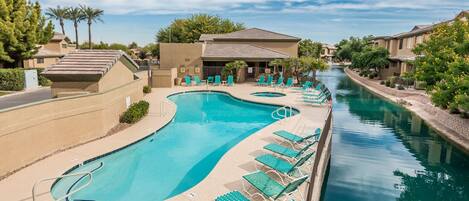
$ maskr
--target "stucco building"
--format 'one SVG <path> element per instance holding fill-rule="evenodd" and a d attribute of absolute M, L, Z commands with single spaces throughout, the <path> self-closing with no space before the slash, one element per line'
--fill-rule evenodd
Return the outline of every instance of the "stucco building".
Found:
<path fill-rule="evenodd" d="M 82 94 L 104 92 L 129 83 L 136 79 L 134 73 L 138 70 L 139 66 L 125 53 L 119 50 L 78 50 L 71 52 L 62 58 L 59 63 L 53 65 L 47 68 L 42 74 L 54 82 L 51 87 L 53 96 L 58 97 L 68 96 Z"/>
<path fill-rule="evenodd" d="M 469 10 L 467 11 L 463 11 L 454 18 L 453 19 L 434 24 L 428 25 L 416 25 L 409 31 L 390 36 L 383 36 L 375 37 L 373 41 L 374 45 L 388 49 L 390 54 L 389 58 L 390 62 L 389 66 L 385 68 L 380 71 L 380 77 L 384 79 L 390 76 L 398 76 L 403 74 L 406 72 L 410 72 L 414 70 L 412 63 L 418 55 L 415 55 L 412 51 L 417 45 L 429 39 L 431 33 L 436 26 L 445 23 L 450 23 L 457 19 L 466 20 L 466 15 L 469 14 Z"/>
<path fill-rule="evenodd" d="M 241 73 L 240 80 L 254 79 L 261 74 L 266 73 L 273 73 L 273 68 L 267 64 L 274 59 L 281 59 L 293 57 L 298 57 L 298 43 L 301 39 L 296 37 L 255 28 L 253 28 L 225 34 L 201 34 L 199 42 L 193 43 L 160 43 L 160 69 L 165 70 L 177 68 L 177 77 L 182 77 L 185 75 L 198 75 L 202 78 L 206 78 L 207 76 L 220 75 L 222 70 L 226 63 L 236 60 L 242 60 L 247 62 L 248 66 Z"/>
<path fill-rule="evenodd" d="M 322 58 L 329 62 L 332 62 L 334 55 L 334 54 L 337 50 L 337 46 L 336 48 L 335 45 L 327 44 L 323 44 L 322 47 L 321 54 L 321 58 Z"/>
<path fill-rule="evenodd" d="M 76 49 L 76 44 L 70 44 L 67 40 L 65 35 L 60 33 L 56 32 L 50 41 L 46 44 L 40 46 L 37 53 L 30 58 L 32 59 L 24 60 L 23 63 L 24 68 L 45 68 L 51 65 L 55 64 L 64 56 L 68 53 Z"/>

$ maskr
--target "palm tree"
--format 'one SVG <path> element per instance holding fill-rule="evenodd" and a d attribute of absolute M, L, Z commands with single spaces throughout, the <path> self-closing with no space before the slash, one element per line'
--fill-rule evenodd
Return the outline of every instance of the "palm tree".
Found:
<path fill-rule="evenodd" d="M 270 66 L 274 66 L 274 72 L 278 71 L 278 66 L 283 66 L 284 60 L 282 59 L 273 59 L 275 60 L 271 60 L 268 65 Z M 282 69 L 283 71 L 283 75 L 281 76 L 285 76 L 285 71 L 286 70 Z"/>
<path fill-rule="evenodd" d="M 51 19 L 54 19 L 59 21 L 61 28 L 63 34 L 65 35 L 64 24 L 64 20 L 66 17 L 68 8 L 62 8 L 59 6 L 55 7 L 57 8 L 49 8 L 47 9 L 45 14 Z"/>
<path fill-rule="evenodd" d="M 100 9 L 96 9 L 85 5 L 80 5 L 80 7 L 87 21 L 88 27 L 88 31 L 89 39 L 88 41 L 89 45 L 89 49 L 93 48 L 92 47 L 91 32 L 91 24 L 98 21 L 103 22 L 103 21 L 101 18 L 101 17 L 104 13 L 104 11 Z"/>
<path fill-rule="evenodd" d="M 73 23 L 75 31 L 75 40 L 77 50 L 79 48 L 78 33 L 78 23 L 86 19 L 84 14 L 81 8 L 75 7 L 71 7 L 67 9 L 67 12 L 66 19 L 73 21 Z"/>

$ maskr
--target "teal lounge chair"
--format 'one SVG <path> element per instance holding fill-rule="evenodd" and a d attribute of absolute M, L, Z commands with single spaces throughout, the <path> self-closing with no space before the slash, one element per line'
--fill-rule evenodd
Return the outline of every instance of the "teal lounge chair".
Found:
<path fill-rule="evenodd" d="M 187 76 L 184 77 L 186 85 L 187 86 L 191 86 L 192 84 L 191 85 L 191 80 L 190 76 L 185 75 Z"/>
<path fill-rule="evenodd" d="M 272 152 L 277 155 L 279 155 L 283 157 L 291 159 L 295 159 L 295 160 L 301 157 L 303 153 L 304 153 L 312 146 L 318 142 L 316 139 L 314 142 L 308 144 L 302 148 L 298 150 L 297 150 L 280 145 L 276 143 L 272 143 L 267 145 L 263 147 L 264 149 Z"/>
<path fill-rule="evenodd" d="M 227 79 L 227 86 L 234 86 L 234 80 L 233 75 L 229 75 Z"/>
<path fill-rule="evenodd" d="M 284 86 L 284 82 L 283 84 L 284 78 L 282 77 L 283 76 L 279 77 L 276 84 L 274 85 L 277 87 L 279 87 Z"/>
<path fill-rule="evenodd" d="M 268 75 L 268 77 L 265 85 L 267 86 L 271 86 L 273 83 L 273 76 L 272 75 Z"/>
<path fill-rule="evenodd" d="M 325 96 L 329 96 L 331 95 L 329 91 L 328 90 L 324 92 L 322 90 L 321 92 L 316 94 L 317 93 L 303 93 L 303 98 L 308 99 L 319 99 L 324 97 Z"/>
<path fill-rule="evenodd" d="M 287 82 L 285 86 L 287 88 L 289 88 L 293 86 L 293 78 L 291 77 L 287 79 Z"/>
<path fill-rule="evenodd" d="M 309 90 L 307 89 L 310 89 L 312 85 L 312 82 L 308 81 L 306 81 L 302 86 L 301 88 L 294 88 L 294 90 L 307 91 Z"/>
<path fill-rule="evenodd" d="M 318 138 L 320 136 L 321 130 L 320 128 L 317 128 L 314 133 L 307 135 L 303 137 L 284 130 L 275 131 L 273 134 L 278 136 L 286 140 L 295 144 L 303 143 L 304 142 L 312 138 Z M 316 140 L 318 139 L 314 139 Z"/>
<path fill-rule="evenodd" d="M 262 86 L 266 84 L 265 81 L 265 77 L 266 76 L 262 75 L 259 77 L 259 81 L 258 79 L 257 85 Z"/>
<path fill-rule="evenodd" d="M 220 75 L 217 75 L 215 76 L 214 85 L 221 85 L 221 79 Z"/>
<path fill-rule="evenodd" d="M 199 85 L 203 84 L 202 83 L 198 75 L 194 75 L 193 79 L 195 83 L 195 85 L 199 86 Z"/>
<path fill-rule="evenodd" d="M 323 104 L 327 103 L 327 100 L 328 102 L 330 96 L 326 96 L 326 95 L 316 99 L 312 98 L 303 98 L 303 100 L 305 103 L 316 104 L 322 105 Z"/>
<path fill-rule="evenodd" d="M 307 180 L 309 176 L 304 176 L 294 180 L 285 186 L 279 183 L 275 180 L 265 173 L 261 171 L 257 171 L 250 174 L 243 176 L 244 179 L 266 197 L 271 200 L 277 200 L 285 196 L 292 198 L 293 193 L 297 192 L 299 186 Z M 243 185 L 244 187 L 244 182 Z"/>
<path fill-rule="evenodd" d="M 233 191 L 228 193 L 227 193 L 216 198 L 215 201 L 251 201 L 247 198 L 242 194 L 238 191 Z"/>
<path fill-rule="evenodd" d="M 212 76 L 208 76 L 207 79 L 207 83 L 213 83 L 214 79 L 214 77 Z"/>
<path fill-rule="evenodd" d="M 282 175 L 279 175 L 283 183 L 283 178 L 280 176 L 283 175 L 291 179 L 294 179 L 301 176 L 305 175 L 299 168 L 315 154 L 315 152 L 310 152 L 312 153 L 307 154 L 294 163 L 291 163 L 286 160 L 282 159 L 270 154 L 267 154 L 261 155 L 255 158 L 256 161 L 260 163 L 266 167 L 275 171 L 281 174 Z"/>

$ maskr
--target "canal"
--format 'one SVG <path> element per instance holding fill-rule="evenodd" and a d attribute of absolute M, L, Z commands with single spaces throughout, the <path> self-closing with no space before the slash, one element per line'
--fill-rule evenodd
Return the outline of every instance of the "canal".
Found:
<path fill-rule="evenodd" d="M 319 74 L 318 78 L 326 84 L 333 94 L 334 102 L 333 112 L 334 118 L 332 154 L 328 177 L 323 189 L 322 200 L 327 201 L 386 201 L 390 200 L 409 201 L 469 201 L 469 156 L 460 151 L 442 138 L 422 120 L 417 116 L 400 106 L 387 101 L 355 83 L 347 77 L 341 68 L 334 67 L 330 70 Z"/>

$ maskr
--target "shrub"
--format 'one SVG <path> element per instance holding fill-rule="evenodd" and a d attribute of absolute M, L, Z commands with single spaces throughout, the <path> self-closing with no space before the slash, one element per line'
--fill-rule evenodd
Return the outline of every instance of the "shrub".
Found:
<path fill-rule="evenodd" d="M 150 93 L 151 93 L 151 87 L 147 85 L 148 86 L 144 86 L 143 89 L 143 93 L 147 94 Z"/>
<path fill-rule="evenodd" d="M 449 111 L 449 113 L 454 114 L 459 114 L 460 112 L 458 108 L 458 105 L 457 104 L 453 102 L 454 103 L 450 103 L 448 107 Z"/>
<path fill-rule="evenodd" d="M 149 103 L 145 101 L 141 100 L 143 101 L 140 101 L 131 105 L 123 114 L 120 118 L 120 122 L 123 123 L 127 123 L 131 124 L 136 122 L 138 121 L 144 116 L 148 113 L 149 105 Z"/>
<path fill-rule="evenodd" d="M 396 76 L 391 76 L 389 79 L 391 84 L 397 84 L 398 82 L 398 77 Z"/>
<path fill-rule="evenodd" d="M 31 68 L 27 69 L 24 70 L 37 70 L 38 78 L 38 82 L 40 86 L 50 86 L 52 83 L 53 82 L 45 77 L 46 76 L 41 75 L 41 73 L 45 70 L 42 68 Z"/>
<path fill-rule="evenodd" d="M 369 79 L 372 79 L 376 76 L 372 73 L 370 73 L 368 76 Z"/>
<path fill-rule="evenodd" d="M 424 81 L 415 81 L 415 89 L 419 90 L 423 90 L 426 89 L 427 85 L 428 84 Z"/>
<path fill-rule="evenodd" d="M 17 91 L 23 90 L 25 86 L 24 85 L 25 80 L 24 73 L 21 69 L 0 69 L 0 90 Z"/>
<path fill-rule="evenodd" d="M 380 82 L 381 85 L 385 85 L 385 81 L 383 80 L 381 81 Z"/>
<path fill-rule="evenodd" d="M 391 82 L 389 87 L 394 88 L 396 87 L 396 84 L 392 83 Z"/>
<path fill-rule="evenodd" d="M 390 87 L 391 83 L 390 80 L 386 80 L 385 82 L 385 86 Z"/>
<path fill-rule="evenodd" d="M 404 90 L 405 89 L 403 85 L 398 85 L 397 88 L 399 90 Z"/>

